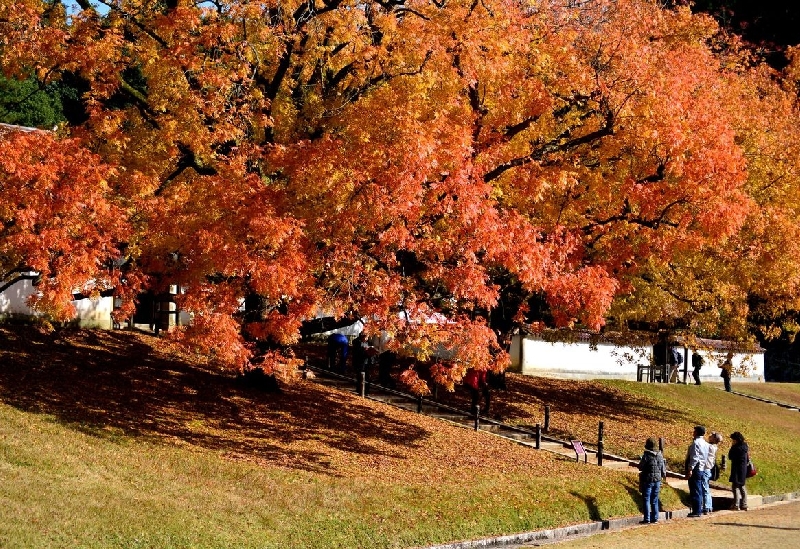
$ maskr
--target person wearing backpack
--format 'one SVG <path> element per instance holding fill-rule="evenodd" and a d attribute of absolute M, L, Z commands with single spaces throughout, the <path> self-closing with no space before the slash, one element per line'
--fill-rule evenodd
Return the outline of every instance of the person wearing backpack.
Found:
<path fill-rule="evenodd" d="M 641 458 L 638 466 L 640 471 L 639 479 L 640 483 L 640 488 L 644 502 L 644 510 L 642 524 L 651 523 L 657 523 L 659 518 L 659 501 L 660 489 L 662 480 L 666 480 L 666 468 L 665 461 L 661 452 L 656 450 L 656 444 L 654 438 L 648 438 L 645 444 L 645 451 Z"/>
<path fill-rule="evenodd" d="M 678 382 L 678 372 L 680 367 L 683 363 L 683 355 L 674 347 L 669 347 L 668 363 L 670 368 L 668 375 L 668 380 L 671 382 Z"/>
<path fill-rule="evenodd" d="M 699 353 L 695 352 L 692 355 L 692 365 L 693 367 L 692 376 L 694 379 L 696 385 L 701 385 L 700 376 L 700 371 L 704 361 L 703 357 Z"/>

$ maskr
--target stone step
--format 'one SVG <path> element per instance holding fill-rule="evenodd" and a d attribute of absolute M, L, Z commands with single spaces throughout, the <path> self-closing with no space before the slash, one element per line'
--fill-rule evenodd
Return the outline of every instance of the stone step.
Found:
<path fill-rule="evenodd" d="M 564 452 L 569 451 L 570 454 L 575 452 L 570 448 L 565 447 L 563 444 L 555 442 L 547 441 L 542 441 L 540 446 L 542 449 L 546 449 L 551 451 Z"/>
<path fill-rule="evenodd" d="M 355 388 L 355 383 L 354 381 L 335 378 L 318 377 L 314 379 L 320 384 L 327 386 L 343 387 L 345 386 L 349 388 Z"/>
<path fill-rule="evenodd" d="M 462 423 L 466 416 L 460 414 L 441 412 L 435 412 L 431 414 L 430 413 L 431 417 L 452 421 L 458 423 Z"/>
<path fill-rule="evenodd" d="M 535 441 L 535 437 L 531 435 L 523 433 L 513 432 L 499 432 L 498 434 L 504 437 L 519 441 Z"/>
<path fill-rule="evenodd" d="M 385 395 L 387 396 L 382 396 L 376 397 L 380 400 L 386 403 L 391 404 L 406 404 L 414 402 L 415 406 L 417 404 L 413 400 L 406 397 L 397 396 L 389 395 Z"/>
<path fill-rule="evenodd" d="M 603 466 L 617 470 L 628 471 L 639 471 L 637 466 L 626 461 L 609 460 L 604 458 L 603 462 Z"/>

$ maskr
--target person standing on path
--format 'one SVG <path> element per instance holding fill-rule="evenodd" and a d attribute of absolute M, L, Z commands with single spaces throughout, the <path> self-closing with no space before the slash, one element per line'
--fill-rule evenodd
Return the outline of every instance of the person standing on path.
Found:
<path fill-rule="evenodd" d="M 723 379 L 725 391 L 727 392 L 731 392 L 731 378 L 733 366 L 732 363 L 733 354 L 730 352 L 727 353 L 726 359 L 720 367 L 721 371 L 720 375 Z"/>
<path fill-rule="evenodd" d="M 662 480 L 666 480 L 666 466 L 663 456 L 660 451 L 656 451 L 656 444 L 654 438 L 648 438 L 645 444 L 645 451 L 641 458 L 638 467 L 640 471 L 640 488 L 643 497 L 644 509 L 642 524 L 651 523 L 657 523 L 659 519 L 659 501 L 660 489 Z"/>
<path fill-rule="evenodd" d="M 730 462 L 730 475 L 729 480 L 732 484 L 733 502 L 730 510 L 747 510 L 747 494 L 745 486 L 747 475 L 747 465 L 749 458 L 749 448 L 743 436 L 740 432 L 736 431 L 729 436 L 734 442 L 728 453 L 728 458 Z"/>
<path fill-rule="evenodd" d="M 709 444 L 704 440 L 705 430 L 704 426 L 694 426 L 693 433 L 693 441 L 688 448 L 685 464 L 685 475 L 689 482 L 690 496 L 692 508 L 691 513 L 686 516 L 692 518 L 702 516 L 703 507 L 705 502 L 704 482 L 706 474 L 706 466 L 708 458 L 709 448 Z"/>
<path fill-rule="evenodd" d="M 704 484 L 705 499 L 704 503 L 703 514 L 707 514 L 713 511 L 713 503 L 709 483 L 711 479 L 711 475 L 716 465 L 716 456 L 718 445 L 723 439 L 722 435 L 713 431 L 709 437 L 709 450 L 706 465 Z"/>
<path fill-rule="evenodd" d="M 345 371 L 349 345 L 349 340 L 346 335 L 339 333 L 332 333 L 328 338 L 328 369 L 342 373 Z"/>

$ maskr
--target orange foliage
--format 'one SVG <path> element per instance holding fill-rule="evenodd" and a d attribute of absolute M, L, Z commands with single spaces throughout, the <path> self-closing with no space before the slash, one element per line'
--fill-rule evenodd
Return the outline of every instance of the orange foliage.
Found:
<path fill-rule="evenodd" d="M 124 240 L 132 272 L 152 285 L 181 284 L 180 306 L 195 317 L 180 339 L 211 353 L 221 362 L 239 367 L 250 357 L 242 333 L 283 346 L 297 340 L 300 322 L 319 310 L 371 319 L 370 332 L 385 331 L 407 350 L 426 358 L 445 346 L 458 366 L 450 374 L 436 373 L 449 386 L 470 366 L 501 369 L 508 362 L 489 323 L 507 284 L 518 284 L 524 296 L 545 295 L 556 324 L 602 328 L 612 310 L 615 318 L 645 318 L 644 309 L 681 317 L 685 310 L 667 308 L 660 281 L 696 251 L 724 249 L 744 227 L 757 204 L 749 194 L 747 148 L 741 145 L 742 127 L 733 107 L 744 92 L 733 83 L 731 63 L 712 50 L 713 22 L 684 8 L 668 10 L 649 0 L 595 0 L 576 6 L 545 0 L 521 3 L 506 0 L 384 3 L 358 0 L 266 2 L 162 3 L 125 0 L 106 3 L 108 15 L 85 12 L 68 20 L 45 2 L 0 2 L 2 68 L 9 73 L 33 72 L 51 79 L 68 70 L 88 81 L 86 124 L 69 129 L 71 140 L 49 138 L 52 161 L 73 149 L 105 168 L 107 206 L 127 233 L 109 233 L 107 249 Z M 94 276 L 89 251 L 75 245 L 63 254 L 80 267 L 63 285 Z M 95 170 L 68 174 L 74 192 L 85 192 L 99 176 Z M 261 299 L 260 317 L 244 320 L 236 309 L 251 294 Z M 22 261 L 41 269 L 36 250 L 8 244 Z M 524 300 L 509 316 L 521 322 L 527 309 Z M 23 141 L 5 140 L 3 147 L 24 150 Z M 72 232 L 63 238 L 80 243 L 87 237 Z"/>
<path fill-rule="evenodd" d="M 71 139 L 60 140 L 45 132 L 15 132 L 7 133 L 0 141 L 0 280 L 6 273 L 27 269 L 39 273 L 38 293 L 32 296 L 32 305 L 62 320 L 70 318 L 74 312 L 70 303 L 74 292 L 97 296 L 101 291 L 117 288 L 117 294 L 130 296 L 135 287 L 133 277 L 123 285 L 121 273 L 114 263 L 120 256 L 120 245 L 130 237 L 130 229 L 125 210 L 115 201 L 107 180 L 114 178 L 114 169 Z"/>

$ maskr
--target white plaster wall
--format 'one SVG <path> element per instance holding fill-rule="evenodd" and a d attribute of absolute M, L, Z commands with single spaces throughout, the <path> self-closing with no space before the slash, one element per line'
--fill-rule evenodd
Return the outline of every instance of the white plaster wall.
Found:
<path fill-rule="evenodd" d="M 21 280 L 0 293 L 0 314 L 20 314 L 29 315 L 34 313 L 27 304 L 27 299 L 36 292 L 35 288 L 31 280 Z"/>
<path fill-rule="evenodd" d="M 76 309 L 76 316 L 79 320 L 81 326 L 105 329 L 112 329 L 112 324 L 111 315 L 113 308 L 113 297 L 102 297 L 97 299 L 84 299 L 72 301 Z"/>
<path fill-rule="evenodd" d="M 76 316 L 81 326 L 109 329 L 112 327 L 111 314 L 113 307 L 113 297 L 102 297 L 94 300 L 90 299 L 73 300 L 72 304 L 76 309 Z M 27 299 L 37 291 L 31 280 L 21 280 L 0 293 L 0 314 L 13 314 L 31 316 L 37 316 L 41 314 L 27 306 Z"/>
<path fill-rule="evenodd" d="M 650 364 L 652 348 L 619 346 L 601 343 L 594 347 L 585 342 L 553 343 L 530 337 L 524 337 L 520 348 L 520 336 L 515 336 L 511 348 L 511 358 L 513 367 L 524 374 L 579 379 L 592 379 L 605 378 L 637 380 L 637 364 Z M 735 371 L 743 366 L 747 368 L 749 375 L 745 376 L 734 372 L 734 378 L 746 379 L 750 381 L 764 381 L 764 354 L 743 355 L 735 353 L 733 361 Z M 705 363 L 701 371 L 701 380 L 712 381 L 720 381 L 719 366 L 725 358 L 724 354 L 704 352 Z M 678 380 L 683 381 L 686 362 L 684 357 L 684 363 L 679 366 Z M 693 383 L 691 376 L 692 366 L 689 362 L 687 372 L 687 379 Z M 678 348 L 682 356 L 686 354 L 686 350 Z"/>

